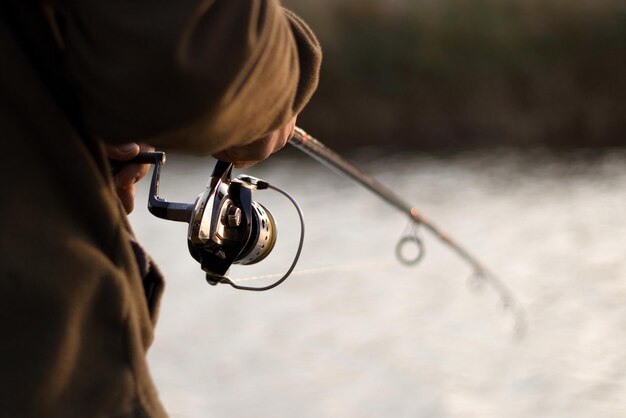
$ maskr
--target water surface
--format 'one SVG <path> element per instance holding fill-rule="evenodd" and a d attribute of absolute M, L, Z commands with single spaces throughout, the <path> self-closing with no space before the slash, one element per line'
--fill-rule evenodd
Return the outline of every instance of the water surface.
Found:
<path fill-rule="evenodd" d="M 142 186 L 132 222 L 138 235 L 169 279 L 149 360 L 164 403 L 173 417 L 444 417 L 569 417 L 623 417 L 626 396 L 626 156 L 618 153 L 549 157 L 538 151 L 522 155 L 504 151 L 443 158 L 408 156 L 363 161 L 364 167 L 395 189 L 480 258 L 506 281 L 525 308 L 528 330 L 523 341 L 513 339 L 511 316 L 502 310 L 497 296 L 487 289 L 478 292 L 466 283 L 471 269 L 427 233 L 422 234 L 428 250 L 422 265 L 410 269 L 395 261 L 394 248 L 406 225 L 405 218 L 367 191 L 310 160 L 278 155 L 248 171 L 292 193 L 305 211 L 307 231 L 304 252 L 293 276 L 275 290 L 260 294 L 237 291 L 227 286 L 210 287 L 186 248 L 186 225 L 154 219 L 144 208 L 147 183 Z M 260 192 L 256 197 L 276 214 L 279 225 L 279 246 L 268 261 L 232 272 L 242 278 L 275 272 L 287 266 L 297 239 L 297 221 L 286 202 L 268 192 Z M 162 192 L 169 200 L 192 201 L 203 188 L 213 161 L 171 156 L 162 176 Z"/>

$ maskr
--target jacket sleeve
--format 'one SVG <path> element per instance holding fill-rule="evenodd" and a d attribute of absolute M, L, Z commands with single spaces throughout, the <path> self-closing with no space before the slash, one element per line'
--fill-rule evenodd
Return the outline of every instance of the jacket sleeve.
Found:
<path fill-rule="evenodd" d="M 108 142 L 146 142 L 161 148 L 197 154 L 210 154 L 231 146 L 246 144 L 281 126 L 302 110 L 317 86 L 321 52 L 317 40 L 305 23 L 292 13 L 282 8 L 277 0 L 179 0 L 175 2 L 154 2 L 146 0 L 78 0 L 65 3 L 65 46 L 69 71 L 82 106 L 84 123 L 94 135 Z"/>

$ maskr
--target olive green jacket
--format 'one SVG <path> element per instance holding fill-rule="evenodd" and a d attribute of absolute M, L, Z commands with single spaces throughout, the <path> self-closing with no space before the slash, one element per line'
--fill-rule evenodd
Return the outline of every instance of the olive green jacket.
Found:
<path fill-rule="evenodd" d="M 145 355 L 152 338 L 161 285 L 160 273 L 149 260 L 138 260 L 131 244 L 132 233 L 113 189 L 112 180 L 101 143 L 145 142 L 161 149 L 208 155 L 232 145 L 247 143 L 282 125 L 305 106 L 317 84 L 320 56 L 318 42 L 305 24 L 274 1 L 186 0 L 167 2 L 77 0 L 60 2 L 57 10 L 64 49 L 64 73 L 72 83 L 72 94 L 80 105 L 82 130 L 72 124 L 31 63 L 30 52 L 4 21 L 0 19 L 0 114 L 2 199 L 0 205 L 0 417 L 166 417 L 148 371 Z M 152 280 L 148 296 L 141 280 Z M 88 132 L 89 140 L 77 133 Z"/>

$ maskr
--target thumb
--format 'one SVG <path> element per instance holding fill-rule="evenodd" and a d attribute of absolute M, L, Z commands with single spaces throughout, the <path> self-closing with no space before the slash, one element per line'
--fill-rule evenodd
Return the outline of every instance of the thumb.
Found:
<path fill-rule="evenodd" d="M 140 148 L 138 144 L 134 143 L 125 143 L 127 144 L 114 145 L 106 144 L 105 146 L 107 157 L 114 160 L 124 161 L 129 160 L 133 158 L 139 154 Z"/>

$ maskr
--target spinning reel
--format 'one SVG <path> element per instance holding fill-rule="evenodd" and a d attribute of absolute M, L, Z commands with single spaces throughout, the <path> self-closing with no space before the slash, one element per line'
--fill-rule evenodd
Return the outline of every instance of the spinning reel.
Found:
<path fill-rule="evenodd" d="M 165 163 L 165 153 L 161 152 L 141 153 L 133 162 L 154 164 L 147 209 L 155 216 L 163 219 L 189 223 L 187 239 L 190 255 L 199 262 L 209 284 L 226 283 L 237 289 L 261 291 L 270 289 L 282 283 L 292 272 L 299 258 L 304 240 L 304 222 L 302 212 L 298 204 L 290 195 L 265 181 L 245 174 L 231 180 L 233 164 L 222 161 L 216 163 L 205 190 L 200 194 L 194 203 L 183 203 L 169 202 L 159 196 L 161 166 Z M 252 199 L 253 191 L 271 189 L 285 196 L 297 210 L 301 225 L 301 232 L 298 247 L 292 263 L 287 272 L 278 280 L 272 284 L 262 287 L 239 286 L 226 276 L 232 264 L 249 265 L 263 261 L 274 248 L 277 236 L 277 226 L 274 218 L 267 208 Z"/>

